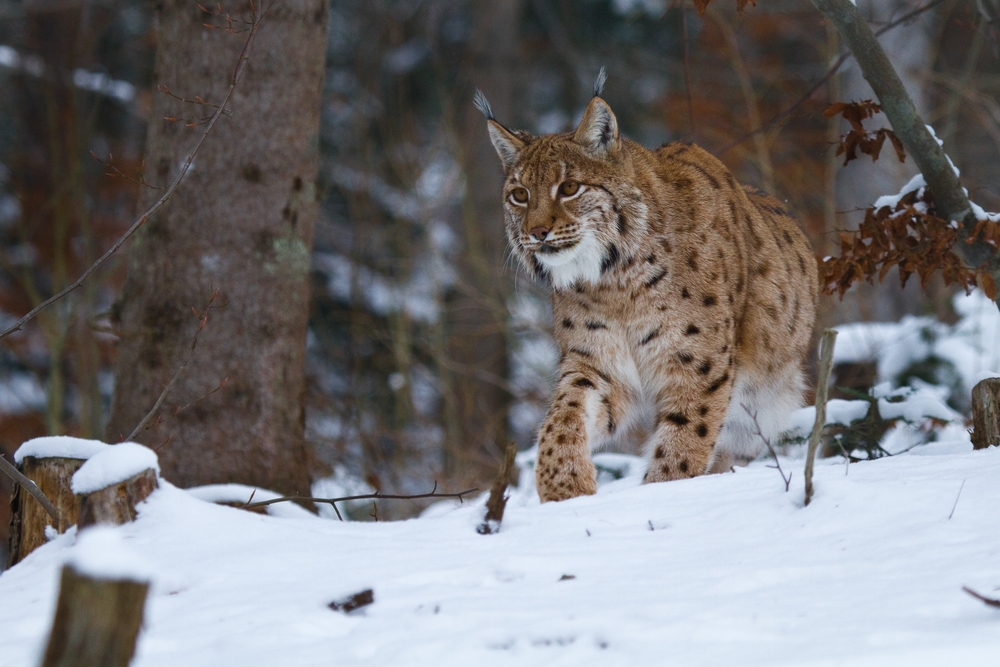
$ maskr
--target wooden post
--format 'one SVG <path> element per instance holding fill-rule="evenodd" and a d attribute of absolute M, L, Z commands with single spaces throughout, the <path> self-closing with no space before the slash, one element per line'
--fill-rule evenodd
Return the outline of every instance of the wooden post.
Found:
<path fill-rule="evenodd" d="M 117 525 L 132 521 L 136 516 L 136 505 L 146 499 L 158 486 L 156 471 L 149 468 L 119 483 L 79 496 L 79 529 L 99 523 Z"/>
<path fill-rule="evenodd" d="M 972 390 L 972 408 L 974 427 L 972 439 L 974 449 L 984 449 L 990 446 L 1000 446 L 1000 411 L 1000 378 L 988 378 L 979 382 Z"/>
<path fill-rule="evenodd" d="M 149 589 L 148 582 L 94 578 L 77 572 L 70 564 L 63 567 L 57 608 L 42 667 L 127 667 L 134 654 L 137 637 L 142 623 L 144 603 Z"/>
<path fill-rule="evenodd" d="M 21 463 L 21 472 L 39 488 L 58 510 L 59 521 L 55 522 L 40 504 L 27 497 L 24 490 L 16 486 L 11 499 L 12 521 L 10 533 L 9 566 L 13 566 L 48 540 L 44 532 L 48 526 L 52 526 L 60 533 L 77 523 L 79 511 L 77 501 L 71 490 L 71 480 L 73 475 L 86 460 L 81 459 L 56 457 L 39 458 L 26 456 Z"/>
<path fill-rule="evenodd" d="M 820 358 L 815 405 L 816 414 L 813 428 L 809 440 L 804 474 L 805 480 L 805 506 L 810 503 L 813 492 L 812 478 L 815 456 L 825 423 L 829 378 L 833 361 L 833 352 L 837 331 L 828 328 L 824 330 L 820 344 Z"/>

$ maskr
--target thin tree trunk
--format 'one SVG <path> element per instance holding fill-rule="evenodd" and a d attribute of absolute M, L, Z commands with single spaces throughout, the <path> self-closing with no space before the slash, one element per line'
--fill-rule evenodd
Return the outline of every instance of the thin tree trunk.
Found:
<path fill-rule="evenodd" d="M 113 314 L 120 329 L 115 394 L 105 439 L 115 443 L 131 432 L 149 410 L 190 349 L 202 312 L 216 288 L 220 291 L 190 362 L 162 405 L 159 422 L 134 438 L 157 449 L 164 478 L 183 487 L 224 481 L 257 485 L 290 494 L 309 494 L 308 458 L 304 440 L 304 359 L 309 297 L 307 280 L 317 203 L 316 187 L 320 98 L 325 56 L 327 5 L 323 0 L 285 0 L 268 7 L 249 56 L 249 64 L 229 104 L 231 116 L 218 123 L 168 207 L 139 230 L 130 250 L 127 281 Z M 168 0 L 159 5 L 156 81 L 177 96 L 217 103 L 226 95 L 247 33 L 205 28 L 205 23 L 226 25 L 223 18 L 204 13 L 195 0 Z M 163 118 L 197 119 L 215 112 L 212 107 L 182 102 L 170 95 L 155 93 L 146 145 L 147 182 L 166 183 L 175 176 L 198 131 Z M 222 11 L 243 17 L 248 5 L 229 4 Z M 156 191 L 146 191 L 143 206 L 158 195 Z"/>
<path fill-rule="evenodd" d="M 464 151 L 463 159 L 467 183 L 465 201 L 458 231 L 463 244 L 459 263 L 460 285 L 449 304 L 449 354 L 457 371 L 449 372 L 457 426 L 445 431 L 457 437 L 446 444 L 445 472 L 466 479 L 488 476 L 508 443 L 507 412 L 511 396 L 500 384 L 507 378 L 506 303 L 508 277 L 502 274 L 506 240 L 501 207 L 502 171 L 486 132 L 482 116 L 471 103 L 473 86 L 486 91 L 498 112 L 509 119 L 518 22 L 521 9 L 521 0 L 476 0 L 471 9 L 474 20 L 469 66 L 464 74 L 469 97 L 458 101 L 459 134 Z"/>

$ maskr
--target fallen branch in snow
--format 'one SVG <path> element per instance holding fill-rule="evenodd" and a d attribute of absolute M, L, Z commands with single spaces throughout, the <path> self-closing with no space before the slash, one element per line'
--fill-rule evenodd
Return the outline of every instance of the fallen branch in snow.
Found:
<path fill-rule="evenodd" d="M 986 597 L 974 591 L 966 586 L 962 586 L 962 590 L 977 599 L 992 607 L 1000 608 L 1000 599 Z"/>
<path fill-rule="evenodd" d="M 307 501 L 315 503 L 326 503 L 332 506 L 341 522 L 343 519 L 335 503 L 356 500 L 364 500 L 395 499 L 408 500 L 430 498 L 457 498 L 460 502 L 464 502 L 464 496 L 478 491 L 478 487 L 454 493 L 437 493 L 437 482 L 435 482 L 432 491 L 427 493 L 406 495 L 400 494 L 383 494 L 379 492 L 358 495 L 333 498 L 318 498 L 306 496 L 286 496 L 252 503 L 248 502 L 240 507 L 240 509 L 251 509 L 262 507 L 281 502 L 296 501 Z"/>
<path fill-rule="evenodd" d="M 775 467 L 781 476 L 785 486 L 785 491 L 788 492 L 789 490 L 792 473 L 790 472 L 786 479 L 776 453 L 769 439 L 763 435 L 762 431 L 757 418 L 757 412 L 751 411 L 748 405 L 741 403 L 741 406 L 751 418 L 755 429 L 752 434 L 758 436 L 765 444 L 769 452 L 775 460 Z M 652 531 L 652 526 L 650 523 L 650 528 Z"/>
<path fill-rule="evenodd" d="M 38 487 L 35 483 L 21 473 L 16 467 L 0 455 L 0 469 L 4 472 L 17 484 L 22 488 L 36 500 L 37 500 L 57 525 L 59 524 L 60 516 L 57 509 Z"/>
<path fill-rule="evenodd" d="M 212 294 L 201 316 L 201 320 L 193 338 L 191 345 L 181 364 L 166 385 L 150 410 L 128 436 L 125 440 L 130 441 L 147 428 L 149 423 L 157 413 L 160 407 L 190 361 L 197 345 L 201 333 L 207 324 L 209 313 L 218 294 L 220 289 L 215 289 Z"/>
<path fill-rule="evenodd" d="M 833 363 L 833 353 L 837 330 L 826 328 L 822 335 L 820 345 L 820 357 L 815 404 L 816 411 L 814 425 L 808 441 L 808 447 L 804 473 L 805 477 L 805 506 L 810 503 L 813 492 L 812 478 L 815 457 L 826 419 L 826 407 L 828 392 L 829 379 Z"/>
<path fill-rule="evenodd" d="M 373 589 L 369 588 L 332 602 L 328 606 L 331 610 L 347 613 L 351 612 L 359 608 L 372 604 L 374 601 Z"/>
<path fill-rule="evenodd" d="M 1 339 L 19 330 L 43 311 L 64 297 L 77 289 L 121 247 L 141 227 L 170 199 L 190 169 L 196 156 L 218 121 L 224 115 L 232 115 L 227 106 L 248 65 L 252 45 L 267 9 L 259 13 L 251 4 L 254 17 L 248 29 L 248 35 L 238 59 L 225 96 L 207 123 L 204 131 L 192 150 L 187 156 L 176 177 L 166 188 L 162 196 L 135 221 L 124 234 L 72 283 L 56 294 L 36 306 L 10 326 L 0 332 Z"/>
<path fill-rule="evenodd" d="M 508 443 L 505 454 L 491 489 L 486 505 L 487 510 L 483 521 L 477 528 L 477 532 L 484 535 L 498 532 L 500 527 L 508 497 L 505 493 L 507 488 L 517 449 L 513 441 Z"/>

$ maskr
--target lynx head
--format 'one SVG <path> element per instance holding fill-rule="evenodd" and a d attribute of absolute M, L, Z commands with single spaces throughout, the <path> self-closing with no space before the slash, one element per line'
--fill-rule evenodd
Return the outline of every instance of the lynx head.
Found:
<path fill-rule="evenodd" d="M 618 131 L 617 120 L 609 105 L 598 95 L 603 79 L 603 69 L 595 93 L 578 127 L 572 132 L 535 137 L 526 132 L 509 130 L 496 121 L 485 97 L 477 91 L 476 104 L 487 118 L 489 135 L 503 165 L 505 181 L 503 194 L 508 237 L 514 251 L 527 269 L 540 278 L 550 278 L 555 288 L 562 289 L 581 281 L 595 283 L 635 244 L 635 237 L 645 225 L 646 206 L 639 191 L 632 183 L 632 163 Z"/>

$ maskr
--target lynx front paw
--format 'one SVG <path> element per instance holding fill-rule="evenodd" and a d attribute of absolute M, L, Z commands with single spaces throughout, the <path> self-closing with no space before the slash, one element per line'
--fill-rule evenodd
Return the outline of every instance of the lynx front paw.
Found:
<path fill-rule="evenodd" d="M 596 470 L 590 458 L 584 455 L 575 455 L 565 452 L 554 452 L 547 456 L 540 454 L 536 467 L 536 488 L 542 502 L 565 500 L 583 495 L 593 495 L 596 491 Z"/>

